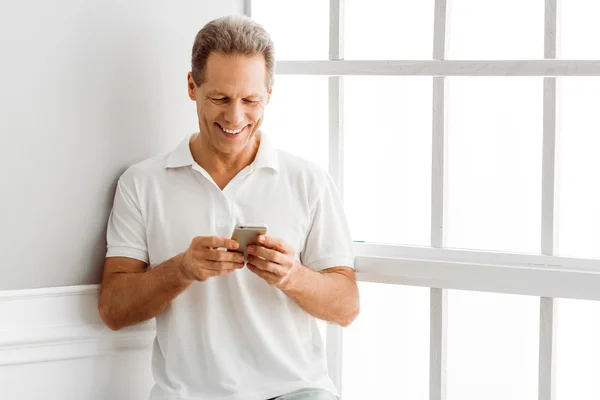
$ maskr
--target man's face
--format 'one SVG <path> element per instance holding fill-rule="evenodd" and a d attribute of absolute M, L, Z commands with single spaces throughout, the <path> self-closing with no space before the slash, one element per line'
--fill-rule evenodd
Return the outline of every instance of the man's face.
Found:
<path fill-rule="evenodd" d="M 265 59 L 261 56 L 225 55 L 213 53 L 208 56 L 203 83 L 197 88 L 190 74 L 188 74 L 188 89 L 191 100 L 196 100 L 200 131 L 219 153 L 233 155 L 242 151 L 258 131 L 263 119 L 264 109 L 270 98 L 271 91 L 266 89 L 266 70 Z"/>

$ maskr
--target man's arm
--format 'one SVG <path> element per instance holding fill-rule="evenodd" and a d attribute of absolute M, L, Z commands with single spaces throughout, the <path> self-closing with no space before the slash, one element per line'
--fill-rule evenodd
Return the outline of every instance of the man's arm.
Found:
<path fill-rule="evenodd" d="M 306 312 L 315 317 L 323 320 L 336 323 L 344 327 L 349 326 L 359 314 L 359 295 L 354 270 L 348 267 L 336 267 L 327 269 L 317 273 L 297 263 L 296 270 L 290 276 L 288 280 L 281 285 L 280 289 Z"/>
<path fill-rule="evenodd" d="M 151 319 L 161 312 L 169 303 L 189 286 L 193 281 L 183 275 L 181 264 L 181 254 L 152 269 L 148 269 L 145 262 L 134 259 L 122 257 L 108 257 L 105 262 L 98 306 L 100 316 L 109 328 L 115 330 Z"/>
<path fill-rule="evenodd" d="M 237 250 L 239 246 L 237 242 L 228 238 L 211 236 L 194 238 L 189 248 L 184 252 L 151 269 L 147 269 L 147 264 L 138 260 L 122 257 L 110 257 L 106 259 L 98 304 L 100 316 L 107 325 L 114 330 L 148 320 L 156 316 L 176 297 L 195 281 L 202 282 L 213 277 L 224 275 L 244 267 L 244 254 L 219 250 L 223 248 L 230 250 Z"/>
<path fill-rule="evenodd" d="M 259 239 L 259 244 L 248 246 L 248 268 L 254 273 L 262 278 L 268 283 L 275 286 L 281 290 L 305 311 L 315 317 L 327 321 L 336 323 L 344 327 L 348 326 L 357 316 L 359 312 L 359 296 L 353 268 L 347 267 L 335 267 L 316 272 L 294 261 L 295 250 L 288 244 L 277 238 L 261 235 Z"/>

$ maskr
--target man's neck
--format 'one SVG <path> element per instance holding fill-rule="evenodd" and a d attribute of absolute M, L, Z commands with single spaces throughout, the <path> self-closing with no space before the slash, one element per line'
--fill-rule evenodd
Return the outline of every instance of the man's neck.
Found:
<path fill-rule="evenodd" d="M 242 151 L 236 154 L 227 154 L 219 152 L 201 132 L 192 137 L 190 144 L 190 150 L 194 159 L 213 179 L 222 188 L 235 176 L 242 170 L 253 162 L 256 156 L 260 142 L 260 138 L 257 134 L 251 138 L 250 142 L 246 145 Z"/>

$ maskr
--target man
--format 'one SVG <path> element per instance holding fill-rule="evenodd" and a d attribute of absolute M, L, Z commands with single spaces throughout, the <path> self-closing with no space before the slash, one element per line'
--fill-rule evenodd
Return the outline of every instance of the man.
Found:
<path fill-rule="evenodd" d="M 274 53 L 272 41 L 263 28 L 245 17 L 226 17 L 210 22 L 198 33 L 193 47 L 192 70 L 188 75 L 188 93 L 197 106 L 199 133 L 187 137 L 173 152 L 133 165 L 119 179 L 107 233 L 108 246 L 99 301 L 99 313 L 110 329 L 118 329 L 156 317 L 157 327 L 152 364 L 155 382 L 150 399 L 259 400 L 335 399 L 338 393 L 328 375 L 323 345 L 315 317 L 347 327 L 356 317 L 359 309 L 358 292 L 354 274 L 351 237 L 335 186 L 328 175 L 312 163 L 274 148 L 268 137 L 259 131 L 274 82 Z M 236 223 L 263 223 L 269 228 L 258 244 L 249 246 L 247 264 L 231 234 Z M 298 110 L 298 121 L 289 121 L 292 125 L 302 120 L 302 110 Z"/>

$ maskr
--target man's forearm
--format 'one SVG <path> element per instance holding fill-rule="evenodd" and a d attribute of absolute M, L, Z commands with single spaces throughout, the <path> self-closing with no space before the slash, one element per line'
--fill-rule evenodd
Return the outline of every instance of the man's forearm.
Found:
<path fill-rule="evenodd" d="M 151 319 L 161 312 L 169 303 L 189 286 L 192 281 L 184 277 L 178 265 L 181 256 L 176 256 L 155 267 L 144 272 L 136 273 L 121 273 L 112 275 L 102 286 L 99 299 L 99 310 L 103 320 L 110 328 L 115 330 Z"/>
<path fill-rule="evenodd" d="M 340 273 L 332 272 L 326 273 L 313 271 L 299 264 L 290 276 L 290 280 L 284 283 L 280 289 L 306 312 L 315 317 L 326 321 L 333 322 L 345 327 L 349 325 L 356 317 L 359 311 L 359 296 L 356 282 L 351 278 Z"/>

